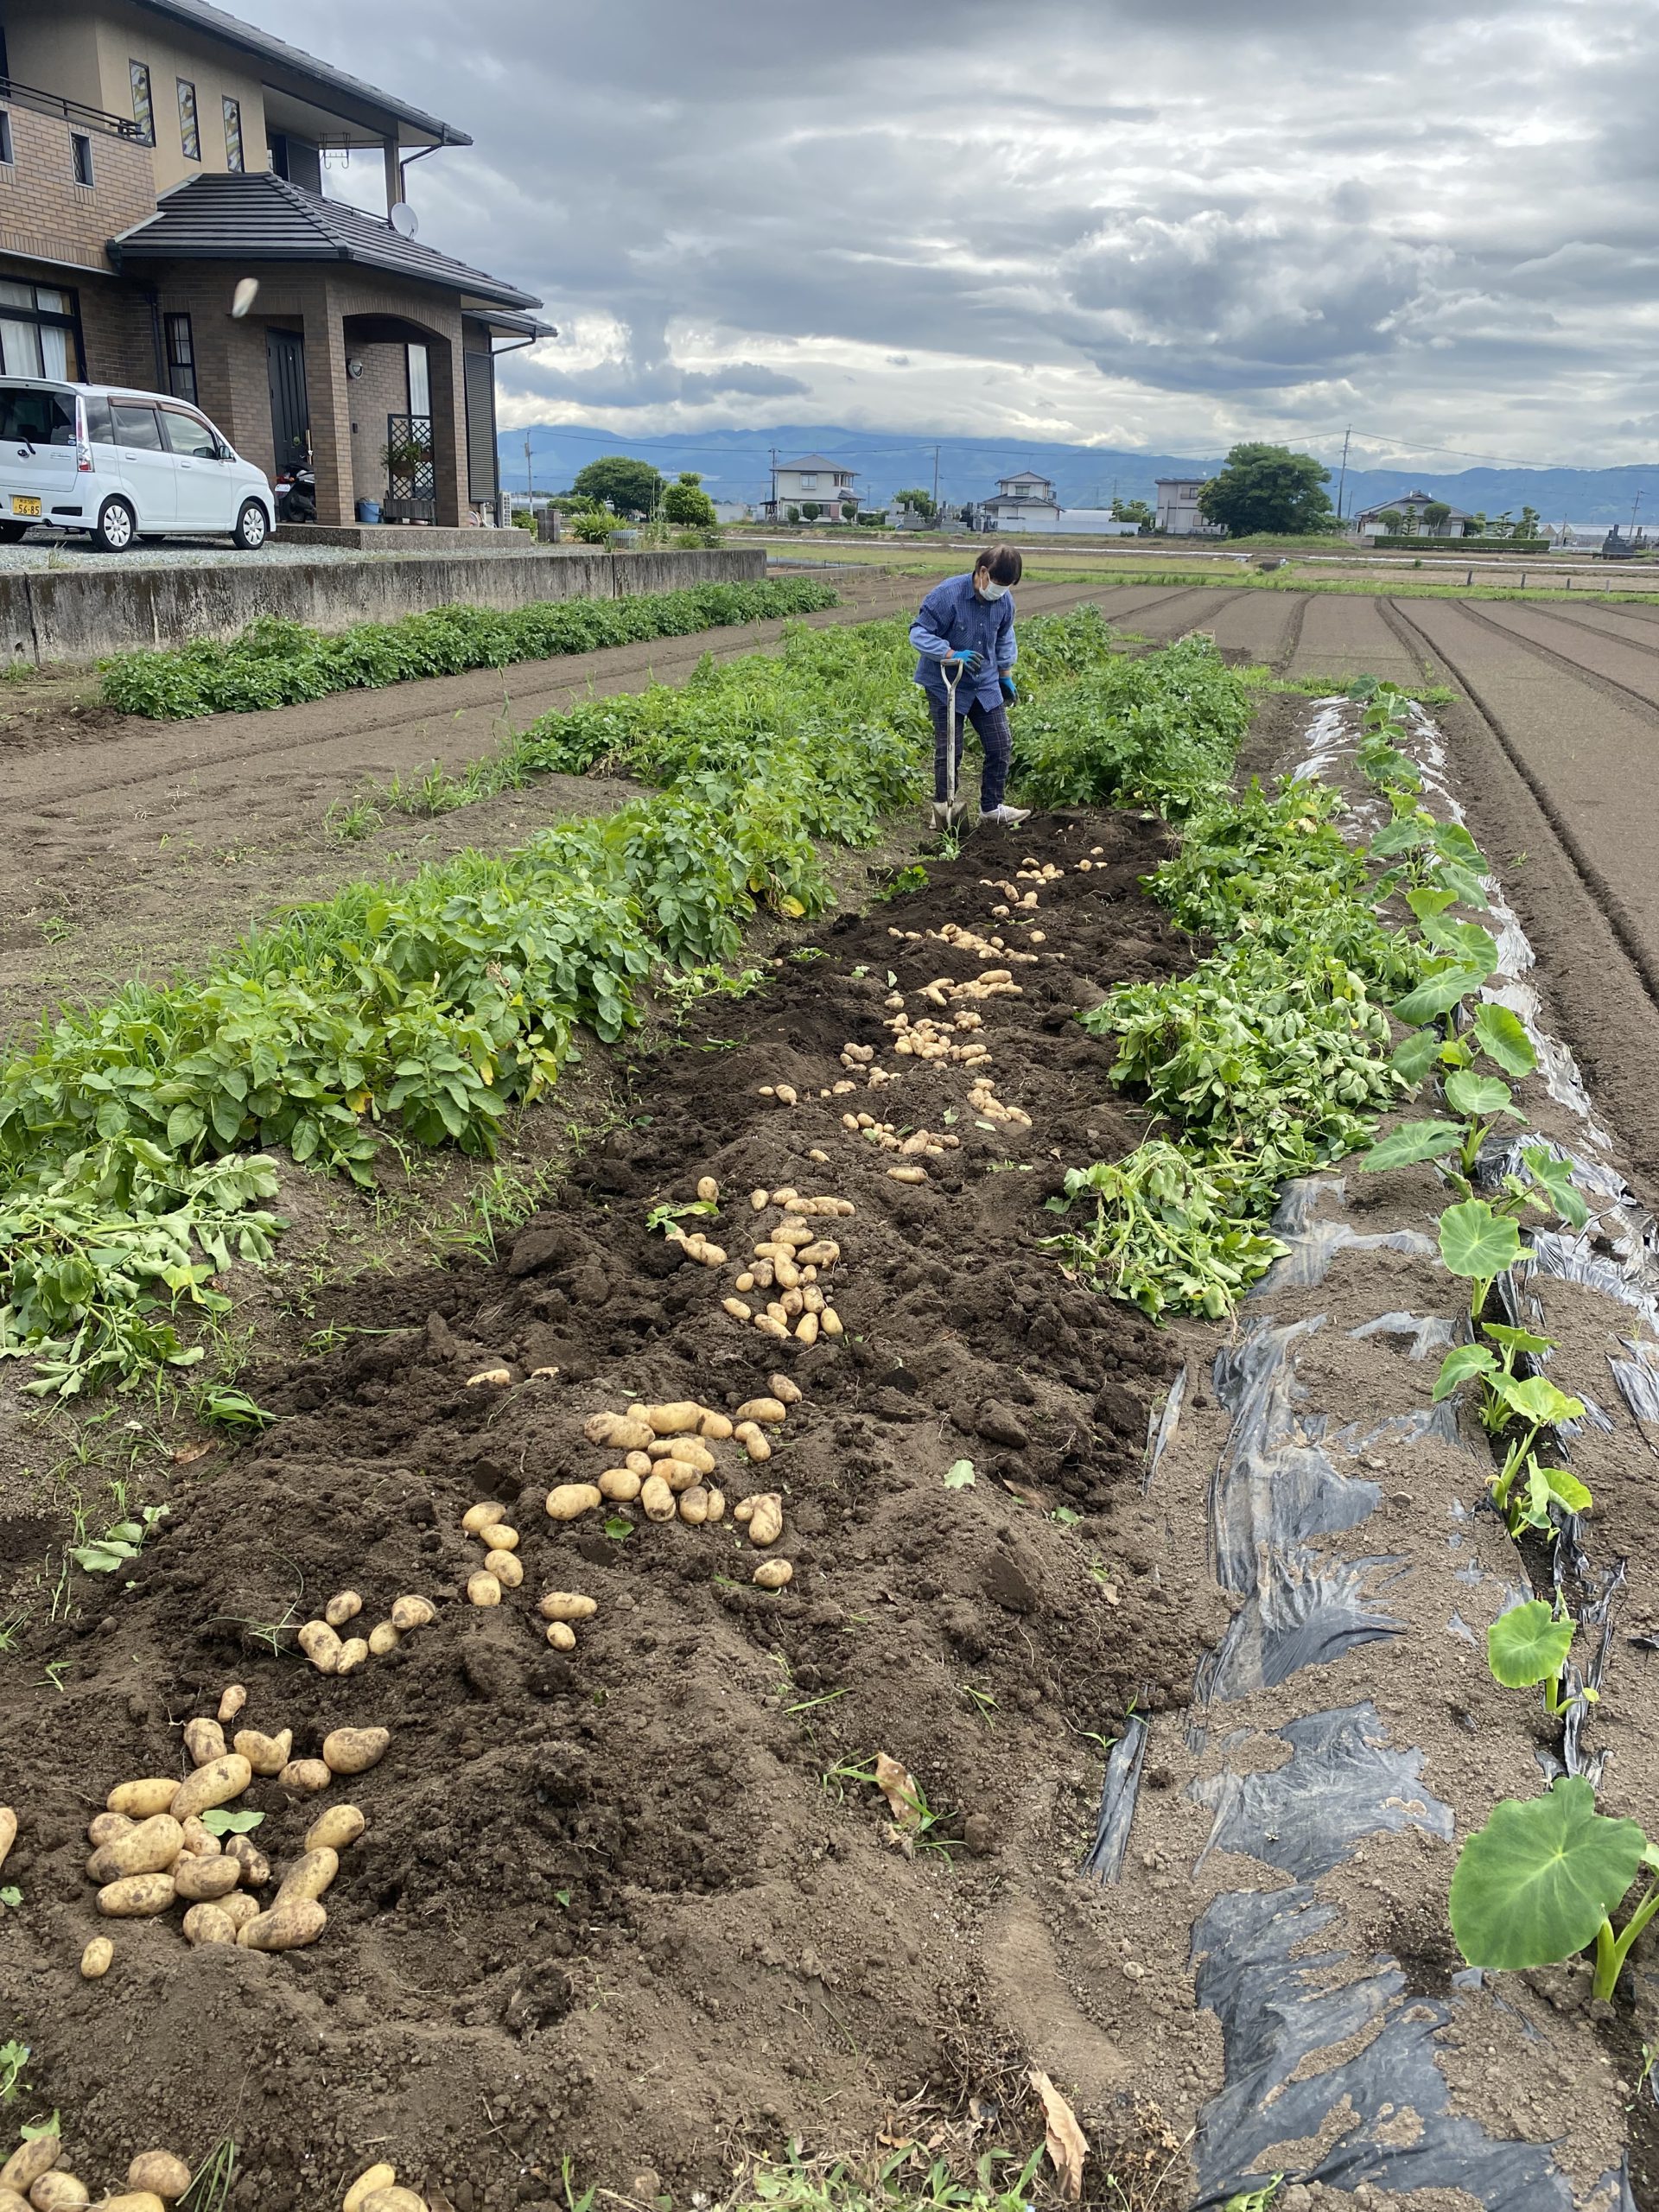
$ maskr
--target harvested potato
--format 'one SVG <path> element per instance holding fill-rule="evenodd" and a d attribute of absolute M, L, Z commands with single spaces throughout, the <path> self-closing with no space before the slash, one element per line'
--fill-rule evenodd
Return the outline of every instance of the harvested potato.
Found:
<path fill-rule="evenodd" d="M 798 1095 L 794 1087 L 786 1084 L 775 1086 L 775 1096 L 780 1103 L 791 1107 L 798 1103 Z"/>
<path fill-rule="evenodd" d="M 100 1979 L 107 1974 L 113 1961 L 114 1947 L 110 1938 L 99 1936 L 90 1940 L 83 1950 L 79 1969 L 82 1978 L 88 1980 Z"/>
<path fill-rule="evenodd" d="M 792 1324 L 797 1321 L 804 1310 L 804 1296 L 802 1291 L 792 1288 L 786 1292 L 782 1302 L 785 1318 Z"/>
<path fill-rule="evenodd" d="M 187 1854 L 181 1854 L 171 1870 L 176 1897 L 188 1904 L 217 1902 L 240 1885 L 243 1871 L 240 1860 L 228 1853 L 212 1859 Z"/>
<path fill-rule="evenodd" d="M 390 1619 L 379 1623 L 371 1630 L 367 1642 L 371 1656 L 382 1656 L 394 1649 L 401 1640 L 401 1632 Z"/>
<path fill-rule="evenodd" d="M 702 1408 L 692 1402 L 673 1402 L 666 1403 L 643 1407 L 640 1415 L 656 1437 L 674 1436 L 695 1432 L 702 1418 Z"/>
<path fill-rule="evenodd" d="M 262 1909 L 259 1900 L 245 1889 L 238 1889 L 218 1903 L 215 1909 L 224 1913 L 232 1922 L 233 1927 L 238 1933 L 242 1926 L 259 1914 Z"/>
<path fill-rule="evenodd" d="M 843 1325 L 837 1312 L 827 1305 L 820 1317 L 821 1333 L 827 1337 L 838 1338 L 843 1334 Z"/>
<path fill-rule="evenodd" d="M 502 1511 L 500 1501 L 493 1499 L 486 1499 L 472 1505 L 462 1516 L 461 1526 L 464 1533 L 476 1535 L 484 1529 L 499 1521 Z"/>
<path fill-rule="evenodd" d="M 768 1191 L 757 1187 L 749 1192 L 749 1201 L 753 1209 L 757 1212 L 766 1210 L 771 1203 L 771 1197 Z"/>
<path fill-rule="evenodd" d="M 781 1495 L 777 1493 L 763 1493 L 746 1502 L 752 1507 L 747 1522 L 751 1544 L 764 1548 L 776 1542 L 783 1532 L 783 1510 Z"/>
<path fill-rule="evenodd" d="M 226 1803 L 245 1790 L 252 1778 L 252 1768 L 245 1757 L 232 1751 L 197 1769 L 179 1788 L 169 1809 L 177 1821 Z"/>
<path fill-rule="evenodd" d="M 763 1333 L 779 1341 L 788 1338 L 789 1332 L 786 1321 L 768 1313 L 757 1314 L 753 1318 L 753 1325 Z"/>
<path fill-rule="evenodd" d="M 723 1491 L 711 1485 L 707 1488 L 708 1505 L 706 1517 L 707 1522 L 711 1524 L 719 1522 L 723 1519 L 726 1509 L 726 1499 Z"/>
<path fill-rule="evenodd" d="M 221 1696 L 216 1717 L 222 1725 L 227 1725 L 237 1717 L 247 1702 L 247 1692 L 244 1684 L 233 1683 L 226 1688 Z"/>
<path fill-rule="evenodd" d="M 168 1811 L 179 1785 L 175 1777 L 155 1777 L 120 1783 L 111 1789 L 106 1801 L 106 1809 L 139 1820 Z"/>
<path fill-rule="evenodd" d="M 325 1848 L 338 1852 L 355 1842 L 364 1832 L 366 1825 L 365 1815 L 357 1806 L 347 1803 L 330 1807 L 308 1827 L 304 1839 L 304 1848 L 308 1853 Z"/>
<path fill-rule="evenodd" d="M 168 1815 L 156 1815 L 136 1825 L 130 1831 L 94 1851 L 87 1861 L 86 1869 L 89 1878 L 100 1885 L 113 1883 L 124 1877 L 162 1872 L 172 1867 L 184 1850 L 184 1834 L 181 1822 Z"/>
<path fill-rule="evenodd" d="M 246 1834 L 232 1834 L 226 1840 L 226 1855 L 235 1859 L 241 1867 L 244 1885 L 255 1888 L 265 1886 L 270 1878 L 270 1870 L 265 1856 Z"/>
<path fill-rule="evenodd" d="M 217 1720 L 198 1718 L 187 1722 L 183 1732 L 185 1747 L 194 1766 L 200 1767 L 226 1755 L 226 1748 L 222 1729 Z"/>
<path fill-rule="evenodd" d="M 18 1829 L 17 1817 L 14 1809 L 8 1806 L 0 1806 L 0 1866 L 3 1866 L 4 1861 L 15 1842 Z"/>
<path fill-rule="evenodd" d="M 182 2158 L 165 2149 L 155 2149 L 137 2154 L 131 2161 L 126 2177 L 128 2189 L 147 2190 L 167 2201 L 183 2196 L 191 2184 L 191 2170 Z"/>
<path fill-rule="evenodd" d="M 340 1641 L 334 1630 L 321 1620 L 314 1620 L 303 1625 L 297 1633 L 297 1642 L 302 1651 L 321 1672 L 330 1675 L 336 1672 Z"/>
<path fill-rule="evenodd" d="M 485 1555 L 485 1568 L 504 1590 L 521 1586 L 524 1577 L 523 1565 L 516 1554 L 512 1550 L 493 1549 Z"/>
<path fill-rule="evenodd" d="M 435 1608 L 429 1599 L 418 1595 L 404 1594 L 395 1600 L 391 1610 L 390 1621 L 400 1632 L 406 1632 L 430 1623 L 435 1618 Z"/>
<path fill-rule="evenodd" d="M 100 2199 L 99 2212 L 168 2212 L 163 2200 L 152 2190 L 134 2190 Z"/>
<path fill-rule="evenodd" d="M 702 1471 L 695 1464 L 675 1458 L 659 1461 L 655 1470 L 655 1478 L 666 1483 L 670 1490 L 677 1495 L 696 1484 Z"/>
<path fill-rule="evenodd" d="M 638 1497 L 642 1484 L 642 1476 L 626 1467 L 606 1470 L 599 1478 L 597 1485 L 604 1497 L 613 1502 L 631 1502 Z"/>
<path fill-rule="evenodd" d="M 520 1540 L 518 1530 L 499 1519 L 486 1526 L 480 1533 L 481 1541 L 487 1550 L 512 1551 L 517 1549 Z"/>
<path fill-rule="evenodd" d="M 482 1387 L 503 1387 L 511 1384 L 511 1370 L 505 1367 L 497 1365 L 479 1371 L 467 1378 L 466 1387 L 472 1389 Z"/>
<path fill-rule="evenodd" d="M 717 1203 L 720 1196 L 720 1185 L 714 1177 L 706 1175 L 699 1179 L 696 1187 L 696 1196 L 699 1200 L 707 1203 Z"/>
<path fill-rule="evenodd" d="M 675 1493 L 661 1473 L 654 1473 L 642 1486 L 640 1502 L 648 1517 L 654 1521 L 664 1522 L 675 1518 L 677 1510 Z"/>
<path fill-rule="evenodd" d="M 61 2150 L 61 2137 L 54 2126 L 51 2131 L 24 2141 L 0 2167 L 0 2186 L 24 2195 L 42 2175 L 55 2167 Z"/>
<path fill-rule="evenodd" d="M 588 1442 L 594 1445 L 608 1445 L 619 1450 L 645 1449 L 653 1433 L 645 1421 L 607 1412 L 592 1415 L 584 1425 L 584 1433 Z"/>
<path fill-rule="evenodd" d="M 592 1618 L 597 1611 L 597 1600 L 582 1593 L 557 1591 L 549 1592 L 540 1600 L 538 1610 L 543 1619 L 575 1621 Z"/>
<path fill-rule="evenodd" d="M 380 1762 L 391 1743 L 390 1732 L 382 1726 L 361 1728 L 341 1727 L 327 1735 L 321 1747 L 322 1759 L 334 1774 L 353 1776 L 364 1772 Z"/>
<path fill-rule="evenodd" d="M 753 1319 L 753 1309 L 737 1296 L 728 1296 L 721 1300 L 722 1308 L 728 1316 L 740 1321 L 747 1321 Z M 752 1285 L 752 1277 L 747 1281 L 740 1277 L 740 1287 L 747 1288 Z"/>
<path fill-rule="evenodd" d="M 79 2212 L 90 2202 L 90 2192 L 79 2178 L 62 2169 L 55 2169 L 43 2176 L 31 2187 L 28 2201 L 34 2212 Z"/>
<path fill-rule="evenodd" d="M 781 1425 L 786 1419 L 787 1407 L 779 1398 L 768 1396 L 749 1400 L 738 1408 L 737 1421 L 768 1425 Z"/>
<path fill-rule="evenodd" d="M 698 1426 L 698 1434 L 704 1440 L 709 1441 L 725 1440 L 732 1436 L 734 1423 L 725 1414 L 716 1409 L 704 1408 Z"/>
<path fill-rule="evenodd" d="M 575 1630 L 568 1622 L 556 1620 L 549 1624 L 546 1631 L 546 1641 L 556 1649 L 566 1651 L 573 1650 L 576 1645 L 577 1640 Z"/>
<path fill-rule="evenodd" d="M 0 2187 L 0 2212 L 33 2212 L 28 2197 L 9 2188 Z"/>
<path fill-rule="evenodd" d="M 889 1178 L 904 1184 L 913 1185 L 925 1184 L 931 1179 L 927 1170 L 918 1164 L 893 1166 L 887 1172 Z"/>
<path fill-rule="evenodd" d="M 289 1897 L 245 1923 L 238 1932 L 238 1946 L 264 1952 L 282 1952 L 309 1945 L 320 1937 L 327 1923 L 327 1914 L 321 1904 L 310 1897 Z"/>
<path fill-rule="evenodd" d="M 128 1815 L 105 1812 L 95 1815 L 87 1830 L 88 1840 L 95 1849 L 130 1832 L 137 1824 Z M 0 1819 L 0 1836 L 5 1834 L 3 1821 Z M 16 1821 L 13 1815 L 12 1836 L 16 1834 Z M 0 1851 L 0 1863 L 3 1863 L 3 1853 Z"/>
<path fill-rule="evenodd" d="M 360 2175 L 347 2191 L 342 2202 L 341 2212 L 361 2212 L 365 2198 L 374 2191 L 391 2186 L 396 2182 L 396 2169 L 383 2162 L 371 2166 Z"/>
<path fill-rule="evenodd" d="M 213 1944 L 236 1945 L 238 1931 L 236 1923 L 215 1902 L 200 1902 L 190 1906 L 183 1916 L 182 1931 L 187 1941 L 194 1946 Z"/>
<path fill-rule="evenodd" d="M 283 1768 L 277 1779 L 284 1788 L 312 1795 L 328 1787 L 332 1779 L 330 1770 L 321 1759 L 307 1758 L 291 1762 Z"/>
<path fill-rule="evenodd" d="M 428 2212 L 427 2202 L 415 2192 L 401 2186 L 388 2186 L 372 2191 L 362 2200 L 361 2212 Z"/>
<path fill-rule="evenodd" d="M 246 1759 L 254 1774 L 266 1777 L 278 1775 L 291 1758 L 292 1730 L 285 1729 L 274 1737 L 251 1729 L 238 1731 L 234 1738 L 233 1750 Z"/>
<path fill-rule="evenodd" d="M 802 1402 L 803 1394 L 798 1384 L 787 1376 L 780 1373 L 773 1373 L 767 1381 L 773 1397 L 787 1408 Z"/>
<path fill-rule="evenodd" d="M 702 1526 L 708 1519 L 709 1492 L 700 1484 L 693 1484 L 681 1494 L 678 1500 L 678 1513 L 682 1521 L 691 1526 Z"/>
<path fill-rule="evenodd" d="M 149 1917 L 168 1910 L 174 1901 L 175 1893 L 174 1879 L 168 1873 L 151 1872 L 115 1879 L 99 1889 L 96 1900 L 97 1910 L 106 1917 Z"/>
<path fill-rule="evenodd" d="M 338 1593 L 329 1600 L 324 1610 L 323 1618 L 326 1624 L 339 1629 L 362 1611 L 363 1601 L 359 1593 L 351 1589 Z"/>
<path fill-rule="evenodd" d="M 346 1676 L 365 1662 L 370 1655 L 370 1647 L 366 1639 L 359 1637 L 348 1639 L 342 1643 L 335 1670 L 336 1675 Z"/>
<path fill-rule="evenodd" d="M 593 1484 L 574 1483 L 558 1485 L 550 1491 L 546 1502 L 546 1511 L 550 1518 L 561 1522 L 572 1520 L 598 1507 L 602 1503 L 602 1493 Z"/>
<path fill-rule="evenodd" d="M 801 1315 L 795 1330 L 796 1340 L 809 1346 L 816 1342 L 819 1332 L 820 1317 L 817 1312 L 808 1311 Z"/>
<path fill-rule="evenodd" d="M 652 1471 L 653 1464 L 648 1451 L 640 1449 L 628 1452 L 624 1457 L 622 1465 L 626 1470 L 638 1474 L 643 1480 Z"/>
<path fill-rule="evenodd" d="M 486 1608 L 498 1606 L 501 1602 L 502 1586 L 497 1577 L 486 1570 L 480 1570 L 470 1575 L 466 1586 L 466 1593 L 469 1603 L 476 1607 Z"/>
<path fill-rule="evenodd" d="M 734 1434 L 743 1444 L 751 1462 L 760 1462 L 769 1459 L 772 1455 L 772 1447 L 769 1440 L 756 1423 L 748 1421 L 738 1423 Z"/>
<path fill-rule="evenodd" d="M 220 1839 L 207 1830 L 198 1816 L 193 1815 L 182 1824 L 182 1853 L 192 1856 L 212 1857 L 221 1855 L 224 1847 Z"/>
<path fill-rule="evenodd" d="M 338 1854 L 332 1847 L 319 1847 L 307 1850 L 284 1875 L 277 1891 L 276 1906 L 293 1898 L 319 1899 L 331 1885 L 338 1874 Z"/>

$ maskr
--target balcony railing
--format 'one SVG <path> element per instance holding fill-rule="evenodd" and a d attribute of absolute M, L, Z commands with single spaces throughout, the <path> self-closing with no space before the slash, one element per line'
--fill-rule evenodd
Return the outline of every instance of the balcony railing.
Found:
<path fill-rule="evenodd" d="M 95 130 L 140 144 L 148 143 L 136 121 L 117 116 L 71 99 L 0 77 L 0 101 L 63 119 L 75 127 Z"/>

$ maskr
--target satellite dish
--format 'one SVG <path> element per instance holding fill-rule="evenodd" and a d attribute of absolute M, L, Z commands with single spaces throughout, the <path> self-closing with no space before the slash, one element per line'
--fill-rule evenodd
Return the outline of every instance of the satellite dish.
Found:
<path fill-rule="evenodd" d="M 418 224 L 415 212 L 408 203 L 401 200 L 393 205 L 389 211 L 388 219 L 391 226 L 400 237 L 412 240 L 417 236 Z"/>

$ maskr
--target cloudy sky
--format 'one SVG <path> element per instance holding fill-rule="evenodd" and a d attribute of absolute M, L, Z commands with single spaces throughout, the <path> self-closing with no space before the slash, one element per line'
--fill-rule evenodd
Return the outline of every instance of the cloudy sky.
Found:
<path fill-rule="evenodd" d="M 503 423 L 556 420 L 634 434 L 787 422 L 1082 442 L 1166 452 L 1214 452 L 1240 435 L 1281 438 L 1332 455 L 1351 422 L 1362 460 L 1479 458 L 1587 464 L 1659 459 L 1659 202 L 1652 111 L 1659 81 L 1659 11 L 1649 0 L 963 0 L 925 10 L 895 0 L 230 0 L 234 11 L 443 116 L 478 142 L 421 162 L 410 179 L 425 240 L 540 293 L 561 336 L 502 363 Z M 378 158 L 327 176 L 330 191 L 372 201 Z"/>

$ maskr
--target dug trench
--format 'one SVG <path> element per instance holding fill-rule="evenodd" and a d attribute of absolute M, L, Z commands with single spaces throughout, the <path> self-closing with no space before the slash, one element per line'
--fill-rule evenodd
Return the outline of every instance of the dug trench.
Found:
<path fill-rule="evenodd" d="M 1141 1491 L 1149 1415 L 1180 1363 L 1183 1335 L 1084 1290 L 1043 1248 L 1065 1163 L 1122 1154 L 1144 1125 L 1109 1081 L 1113 1052 L 1072 1018 L 1114 982 L 1180 972 L 1192 951 L 1138 887 L 1171 837 L 1152 819 L 1060 812 L 927 864 L 926 884 L 817 925 L 747 998 L 701 1002 L 673 1047 L 634 1055 L 628 1114 L 491 1268 L 473 1262 L 336 1287 L 332 1351 L 244 1378 L 273 1422 L 254 1443 L 181 1469 L 169 1516 L 114 1592 L 81 1582 L 68 1625 L 37 1629 L 0 1691 L 20 1837 L 7 1869 L 31 1910 L 0 1915 L 0 1965 L 40 2102 L 58 2107 L 81 2171 L 111 2169 L 145 2143 L 238 2145 L 235 2205 L 270 2212 L 330 2202 L 372 2156 L 455 2212 L 565 2201 L 562 2170 L 637 2197 L 727 2189 L 747 2155 L 856 2152 L 920 2114 L 1030 2150 L 1029 2065 L 1065 2082 L 1099 2141 L 1134 2136 L 1135 2087 L 1158 2087 L 1152 2147 L 1163 2164 L 1217 2077 L 1217 2032 L 1179 1987 L 1096 2002 L 1075 1937 L 1109 1909 L 1080 1895 L 1106 1750 L 1128 1710 L 1179 1707 L 1227 1615 L 1206 1571 L 1201 1531 L 1153 1516 Z M 247 1686 L 246 1719 L 310 1756 L 338 1726 L 386 1727 L 391 1750 L 349 1789 L 368 1829 L 342 1856 L 321 1941 L 283 1955 L 182 1941 L 175 1916 L 100 1923 L 84 1871 L 86 1824 L 123 1777 L 185 1772 L 181 1732 L 234 1681 Z M 727 1517 L 696 1527 L 615 1502 L 560 1523 L 544 1501 L 616 1461 L 583 1433 L 595 1413 L 687 1398 L 730 1415 L 782 1374 L 800 1390 L 761 1461 L 715 1441 Z M 751 1192 L 847 1200 L 819 1282 L 845 1333 L 780 1343 L 726 1306 L 787 1212 Z M 378 1620 L 402 1593 L 428 1598 L 437 1618 L 345 1676 L 321 1675 L 297 1650 L 296 1630 L 346 1588 Z M 488 1499 L 519 1535 L 523 1580 L 487 1607 L 467 1602 L 482 1555 L 462 1516 Z M 275 1779 L 252 1783 L 259 1848 L 285 1864 L 319 1806 Z M 709 1266 L 646 1221 L 709 1176 L 719 1211 L 679 1218 L 729 1255 Z M 550 1649 L 537 1601 L 552 1590 L 593 1599 L 571 1650 Z M 782 1497 L 783 1537 L 759 1551 L 734 1509 L 765 1491 Z M 880 1752 L 909 1770 L 917 1796 L 897 1810 L 863 1777 Z M 83 1982 L 82 1947 L 100 1929 L 116 1939 L 112 1971 Z M 858 1113 L 931 1141 L 907 1154 L 847 1123 Z M 791 1564 L 784 1589 L 754 1586 L 757 1560 Z"/>

